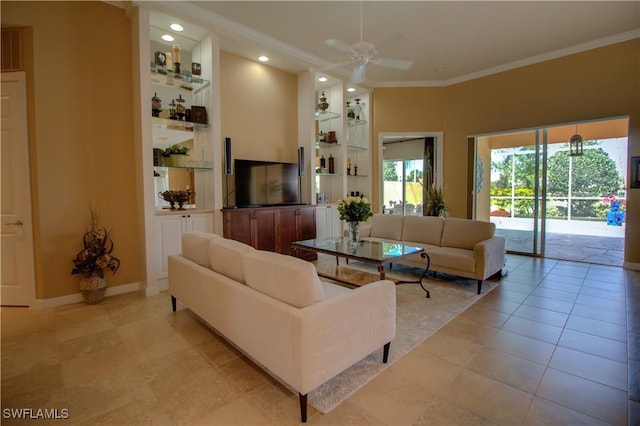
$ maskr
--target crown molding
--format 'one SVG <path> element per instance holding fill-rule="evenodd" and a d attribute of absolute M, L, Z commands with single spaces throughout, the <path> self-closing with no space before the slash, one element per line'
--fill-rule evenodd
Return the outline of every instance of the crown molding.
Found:
<path fill-rule="evenodd" d="M 606 46 L 638 38 L 640 38 L 640 29 L 634 30 L 594 40 L 576 45 L 566 48 L 553 51 L 505 64 L 457 77 L 445 80 L 433 81 L 420 81 L 412 82 L 394 81 L 378 82 L 374 84 L 374 87 L 444 87 L 480 78 L 534 64 L 539 63 Z"/>

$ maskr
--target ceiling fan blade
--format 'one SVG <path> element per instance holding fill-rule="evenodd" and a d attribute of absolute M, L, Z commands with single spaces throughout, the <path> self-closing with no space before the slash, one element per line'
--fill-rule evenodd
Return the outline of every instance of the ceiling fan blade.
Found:
<path fill-rule="evenodd" d="M 355 84 L 359 84 L 363 82 L 364 82 L 365 78 L 366 64 L 364 63 L 358 63 L 354 68 L 352 72 L 351 79 L 351 83 Z"/>
<path fill-rule="evenodd" d="M 354 60 L 350 60 L 341 62 L 337 63 L 329 64 L 328 65 L 317 68 L 316 68 L 311 69 L 315 72 L 319 72 L 331 70 L 337 68 L 338 68 L 349 65 L 354 62 L 352 61 Z"/>
<path fill-rule="evenodd" d="M 373 64 L 389 68 L 393 68 L 397 69 L 406 70 L 410 68 L 413 64 L 413 61 L 408 60 L 396 59 L 380 57 L 376 57 L 369 61 Z"/>
<path fill-rule="evenodd" d="M 337 39 L 329 39 L 325 41 L 325 44 L 336 49 L 349 54 L 357 54 L 357 53 L 353 47 L 342 41 Z"/>

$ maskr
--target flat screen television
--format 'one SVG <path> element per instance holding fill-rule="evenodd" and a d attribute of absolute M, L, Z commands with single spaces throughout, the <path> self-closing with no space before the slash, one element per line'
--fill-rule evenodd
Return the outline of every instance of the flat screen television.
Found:
<path fill-rule="evenodd" d="M 251 160 L 235 159 L 234 164 L 236 199 L 236 207 L 243 207 L 299 204 L 298 187 L 298 165 L 294 163 L 272 162 Z"/>

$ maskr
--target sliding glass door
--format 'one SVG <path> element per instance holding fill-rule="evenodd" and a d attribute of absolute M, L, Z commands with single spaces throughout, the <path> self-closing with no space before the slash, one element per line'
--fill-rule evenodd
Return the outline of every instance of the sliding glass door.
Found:
<path fill-rule="evenodd" d="M 544 171 L 543 152 L 544 145 L 541 140 L 541 131 L 535 130 L 488 137 L 480 139 L 478 152 L 483 152 L 490 167 L 490 181 L 487 189 L 488 202 L 481 216 L 496 224 L 496 233 L 506 238 L 508 251 L 529 254 L 540 254 L 542 245 L 540 234 L 543 223 L 542 219 L 544 197 L 541 197 Z M 491 146 L 500 146 L 500 148 L 491 148 Z"/>
<path fill-rule="evenodd" d="M 602 121 L 558 126 L 476 137 L 475 142 L 476 169 L 474 185 L 474 218 L 496 223 L 496 234 L 505 237 L 507 252 L 616 265 L 621 265 L 623 256 L 625 221 L 627 137 L 628 119 L 622 118 Z M 574 134 L 582 134 L 583 155 L 571 155 L 568 141 Z"/>
<path fill-rule="evenodd" d="M 422 215 L 423 199 L 423 161 L 420 157 L 419 159 L 401 160 L 391 160 L 383 162 L 383 201 L 385 208 L 384 213 L 389 214 L 412 215 Z"/>
<path fill-rule="evenodd" d="M 436 151 L 436 136 L 421 137 L 403 138 L 387 137 L 383 138 L 382 172 L 383 182 L 382 191 L 383 213 L 388 214 L 413 215 L 423 216 L 424 212 L 424 199 L 426 188 L 435 183 L 437 170 Z"/>

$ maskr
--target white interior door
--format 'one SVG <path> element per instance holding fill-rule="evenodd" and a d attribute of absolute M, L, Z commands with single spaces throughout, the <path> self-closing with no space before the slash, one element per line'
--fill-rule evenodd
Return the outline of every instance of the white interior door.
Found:
<path fill-rule="evenodd" d="M 32 306 L 35 301 L 35 283 L 30 184 L 25 72 L 1 73 L 0 118 L 1 123 L 0 152 L 1 195 L 0 214 L 1 228 L 0 232 L 1 246 L 1 284 L 0 303 L 4 306 Z"/>

